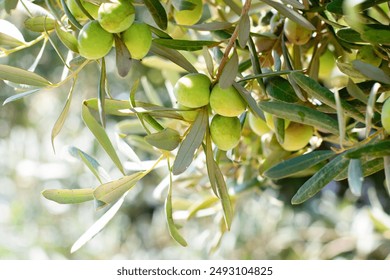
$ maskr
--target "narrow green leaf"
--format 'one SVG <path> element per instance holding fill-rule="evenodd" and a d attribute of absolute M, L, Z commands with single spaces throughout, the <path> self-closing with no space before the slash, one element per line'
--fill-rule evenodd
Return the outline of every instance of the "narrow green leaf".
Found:
<path fill-rule="evenodd" d="M 35 17 L 29 18 L 25 20 L 24 24 L 26 29 L 27 29 L 34 32 L 46 32 L 54 29 L 55 27 L 56 21 L 53 19 L 46 16 L 37 16 Z"/>
<path fill-rule="evenodd" d="M 343 28 L 339 30 L 338 30 L 336 34 L 338 38 L 342 39 L 344 41 L 351 43 L 365 43 L 365 42 L 361 37 L 360 33 L 351 28 Z"/>
<path fill-rule="evenodd" d="M 204 46 L 211 47 L 215 46 L 219 44 L 220 43 L 215 41 L 195 40 L 184 40 L 172 39 L 158 38 L 154 38 L 153 42 L 159 45 L 163 46 L 167 48 L 179 50 L 192 51 L 201 50 Z"/>
<path fill-rule="evenodd" d="M 292 121 L 312 126 L 319 130 L 337 135 L 339 134 L 338 122 L 333 118 L 323 113 L 311 108 L 307 107 L 303 105 L 288 103 L 277 101 L 263 101 L 259 103 L 260 110 L 261 109 L 264 111 L 275 115 L 281 118 L 288 119 Z"/>
<path fill-rule="evenodd" d="M 206 166 L 209 180 L 211 188 L 216 196 L 219 198 L 219 194 L 217 190 L 216 174 L 215 167 L 215 162 L 212 147 L 211 135 L 210 134 L 209 125 L 207 122 L 206 135 L 206 139 L 204 148 L 205 152 L 206 160 Z"/>
<path fill-rule="evenodd" d="M 7 34 L 0 32 L 0 46 L 12 47 L 16 47 L 24 45 L 25 43 Z"/>
<path fill-rule="evenodd" d="M 371 131 L 372 121 L 372 120 L 374 116 L 375 107 L 376 97 L 378 91 L 381 86 L 379 83 L 375 83 L 372 88 L 368 99 L 366 110 L 366 123 L 365 121 L 366 129 L 366 138 L 368 138 Z"/>
<path fill-rule="evenodd" d="M 222 89 L 226 89 L 232 85 L 237 75 L 238 70 L 239 60 L 238 55 L 236 50 L 234 50 L 232 55 L 231 57 L 226 64 L 222 71 L 222 73 L 219 80 L 219 84 Z"/>
<path fill-rule="evenodd" d="M 181 67 L 190 73 L 196 73 L 198 72 L 194 66 L 179 52 L 176 50 L 168 48 L 162 46 L 157 44 L 153 41 L 152 44 L 150 51 L 155 54 L 159 56 L 167 59 Z"/>
<path fill-rule="evenodd" d="M 52 84 L 48 80 L 37 74 L 23 69 L 7 65 L 0 64 L 0 80 L 6 80 L 17 84 L 30 85 L 30 86 L 43 87 L 49 86 Z"/>
<path fill-rule="evenodd" d="M 117 180 L 106 183 L 99 186 L 94 190 L 93 195 L 98 202 L 101 206 L 100 208 L 115 202 L 120 198 L 128 191 L 135 186 L 138 181 L 143 178 L 147 174 L 144 172 L 137 172 L 131 175 L 125 176 Z"/>
<path fill-rule="evenodd" d="M 33 94 L 38 93 L 36 92 L 40 91 L 40 88 L 36 89 L 36 88 L 31 90 L 19 93 L 7 98 L 3 103 L 3 105 L 7 105 L 6 104 L 20 99 Z"/>
<path fill-rule="evenodd" d="M 346 127 L 344 113 L 341 103 L 341 101 L 338 90 L 336 91 L 334 95 L 336 103 L 337 113 L 337 117 L 339 128 L 339 141 L 340 147 L 343 147 L 343 141 L 345 137 L 346 129 Z"/>
<path fill-rule="evenodd" d="M 303 184 L 294 196 L 291 201 L 292 204 L 298 204 L 302 203 L 307 200 L 313 196 L 321 190 L 329 183 L 340 173 L 345 169 L 346 169 L 349 163 L 349 159 L 342 156 L 344 155 L 339 155 L 323 167 L 315 174 L 308 180 Z"/>
<path fill-rule="evenodd" d="M 348 151 L 345 153 L 345 157 L 350 159 L 355 158 L 359 158 L 365 156 L 375 157 L 390 156 L 390 140 L 383 140 L 381 141 L 368 144 L 367 144 L 359 148 Z"/>
<path fill-rule="evenodd" d="M 242 16 L 239 21 L 238 37 L 238 41 L 241 48 L 245 48 L 246 45 L 248 41 L 250 33 L 250 26 L 251 28 L 250 18 L 248 14 Z"/>
<path fill-rule="evenodd" d="M 278 142 L 281 144 L 285 143 L 284 142 L 285 132 L 285 120 L 282 118 L 277 117 L 274 115 L 273 114 L 272 119 L 274 125 L 275 131 L 274 131 Z"/>
<path fill-rule="evenodd" d="M 68 148 L 69 154 L 78 159 L 81 159 L 83 162 L 88 168 L 95 176 L 102 185 L 104 181 L 109 181 L 109 176 L 108 174 L 99 163 L 97 160 L 83 151 L 75 147 L 72 146 Z"/>
<path fill-rule="evenodd" d="M 362 79 L 366 79 L 366 78 L 363 74 L 353 67 L 351 63 L 345 63 L 340 61 L 340 59 L 336 59 L 336 64 L 340 71 L 345 74 L 350 78 Z"/>
<path fill-rule="evenodd" d="M 101 63 L 100 76 L 98 88 L 98 111 L 101 123 L 103 128 L 105 128 L 106 122 L 105 108 L 106 92 L 106 67 L 105 60 L 106 59 L 102 58 Z"/>
<path fill-rule="evenodd" d="M 53 150 L 55 150 L 54 144 L 54 140 L 55 138 L 60 132 L 63 126 L 68 115 L 69 110 L 71 103 L 72 97 L 76 82 L 77 79 L 74 79 L 71 87 L 68 94 L 67 99 L 63 108 L 52 129 L 51 135 L 51 139 Z"/>
<path fill-rule="evenodd" d="M 261 75 L 262 73 L 260 62 L 258 57 L 258 53 L 256 47 L 256 46 L 252 38 L 253 37 L 249 37 L 249 41 L 248 39 L 249 45 L 250 59 L 252 66 L 254 75 Z M 265 92 L 265 86 L 262 78 L 261 77 L 257 77 L 256 79 L 259 85 L 263 92 Z"/>
<path fill-rule="evenodd" d="M 368 24 L 363 26 L 363 30 L 361 35 L 362 39 L 363 39 L 373 44 L 379 44 L 390 45 L 390 31 L 387 25 L 375 24 Z"/>
<path fill-rule="evenodd" d="M 337 107 L 335 99 L 334 93 L 325 87 L 321 86 L 319 83 L 303 74 L 299 72 L 295 72 L 290 74 L 290 75 L 299 86 L 309 94 L 320 101 L 333 108 L 337 110 Z M 364 122 L 364 117 L 355 107 L 351 105 L 345 100 L 340 100 L 342 106 L 346 113 L 352 116 L 358 120 Z"/>
<path fill-rule="evenodd" d="M 169 128 L 165 128 L 164 130 L 145 136 L 145 141 L 151 145 L 157 148 L 165 150 L 170 151 L 174 150 L 180 143 L 181 139 L 180 135 L 176 130 Z"/>
<path fill-rule="evenodd" d="M 63 30 L 60 25 L 56 22 L 55 27 L 56 33 L 61 42 L 69 49 L 74 52 L 76 53 L 80 52 L 78 50 L 78 42 L 75 36 L 74 35 Z"/>
<path fill-rule="evenodd" d="M 237 81 L 240 82 L 256 79 L 261 78 L 277 77 L 282 75 L 286 75 L 295 72 L 297 72 L 297 70 L 284 70 L 280 71 L 275 71 L 258 74 L 245 76 L 245 77 Z"/>
<path fill-rule="evenodd" d="M 172 167 L 172 174 L 177 175 L 183 173 L 188 167 L 191 163 L 193 159 L 195 151 L 201 144 L 203 140 L 206 131 L 208 119 L 208 115 L 207 108 L 202 108 L 204 109 L 200 110 L 195 120 L 189 129 L 188 133 L 182 142 L 177 153 L 174 163 Z"/>
<path fill-rule="evenodd" d="M 172 205 L 172 189 L 173 185 L 172 178 L 172 174 L 171 172 L 169 176 L 170 181 L 168 189 L 168 193 L 165 202 L 165 210 L 168 227 L 169 232 L 172 238 L 182 246 L 185 247 L 187 246 L 187 243 L 178 230 L 174 222 L 173 216 Z"/>
<path fill-rule="evenodd" d="M 273 0 L 263 0 L 261 1 L 272 7 L 278 11 L 282 14 L 298 24 L 305 28 L 313 31 L 317 29 L 303 16 L 294 10 L 286 6 L 281 3 L 272 1 Z"/>
<path fill-rule="evenodd" d="M 264 176 L 265 176 L 271 179 L 279 179 L 283 178 L 288 177 L 294 174 L 312 167 L 330 158 L 336 154 L 332 151 L 328 151 L 322 150 L 324 151 L 315 151 L 302 155 L 283 161 L 276 165 L 265 171 Z"/>
<path fill-rule="evenodd" d="M 348 168 L 348 179 L 349 187 L 352 193 L 357 196 L 361 196 L 361 192 L 363 184 L 363 176 L 362 165 L 360 159 L 351 159 Z"/>
<path fill-rule="evenodd" d="M 73 253 L 79 249 L 84 245 L 103 229 L 112 218 L 113 218 L 120 208 L 124 201 L 124 195 L 106 212 L 84 233 L 78 239 L 73 245 L 71 249 L 71 253 Z"/>
<path fill-rule="evenodd" d="M 205 46 L 203 46 L 202 51 L 203 56 L 206 63 L 206 66 L 209 74 L 212 78 L 214 75 L 214 66 L 213 59 L 209 52 L 208 48 Z"/>
<path fill-rule="evenodd" d="M 96 139 L 110 157 L 115 164 L 122 173 L 123 174 L 125 173 L 124 172 L 122 164 L 111 142 L 102 126 L 101 127 L 89 110 L 85 101 L 84 102 L 82 108 L 82 118 L 84 122 L 89 129 L 94 135 Z"/>
<path fill-rule="evenodd" d="M 362 91 L 360 87 L 355 84 L 352 80 L 353 79 L 348 79 L 348 83 L 346 88 L 349 94 L 359 100 L 365 104 L 367 104 L 368 100 L 368 98 L 366 94 Z"/>
<path fill-rule="evenodd" d="M 230 230 L 233 217 L 233 209 L 231 203 L 230 197 L 228 191 L 225 180 L 221 171 L 219 167 L 215 161 L 214 160 L 215 169 L 214 167 L 215 172 L 217 189 L 221 202 L 224 215 L 225 223 L 228 230 Z"/>
<path fill-rule="evenodd" d="M 352 63 L 353 68 L 357 70 L 366 77 L 373 80 L 386 84 L 390 84 L 390 77 L 383 70 L 368 63 L 358 60 L 354 60 Z"/>
<path fill-rule="evenodd" d="M 128 49 L 119 36 L 114 36 L 115 40 L 116 61 L 116 65 L 118 74 L 122 77 L 126 77 L 130 70 L 132 65 L 132 60 L 131 55 Z"/>
<path fill-rule="evenodd" d="M 249 107 L 252 112 L 257 116 L 263 119 L 264 118 L 263 115 L 264 115 L 262 111 L 257 104 L 255 100 L 251 95 L 251 93 L 238 83 L 234 81 L 233 85 L 240 94 L 241 97 L 245 100 Z"/>
<path fill-rule="evenodd" d="M 299 99 L 295 93 L 295 92 L 289 81 L 279 76 L 275 76 L 266 79 L 266 90 L 269 96 L 273 99 L 285 102 L 291 103 L 295 103 L 299 101 Z"/>
<path fill-rule="evenodd" d="M 42 194 L 46 199 L 54 201 L 61 204 L 71 204 L 82 203 L 88 201 L 90 201 L 94 199 L 93 193 L 95 189 L 89 188 L 87 189 L 47 189 L 43 191 L 42 190 Z"/>
<path fill-rule="evenodd" d="M 66 3 L 66 0 L 60 0 L 64 11 L 69 20 L 77 29 L 81 30 L 83 26 L 82 26 L 74 16 L 69 9 L 69 8 Z"/>
<path fill-rule="evenodd" d="M 214 31 L 225 30 L 230 29 L 233 25 L 232 23 L 228 22 L 209 22 L 205 23 L 197 24 L 189 26 L 183 25 L 184 26 L 195 30 L 204 31 Z"/>
<path fill-rule="evenodd" d="M 388 195 L 390 195 L 390 156 L 384 156 L 383 159 L 384 159 L 384 163 L 385 179 L 385 187 L 387 191 Z"/>
<path fill-rule="evenodd" d="M 195 216 L 200 210 L 207 209 L 211 207 L 219 201 L 218 197 L 212 196 L 208 196 L 210 197 L 207 197 L 203 200 L 197 203 L 192 204 L 190 208 L 188 209 L 188 213 L 187 220 L 188 220 Z"/>
<path fill-rule="evenodd" d="M 167 30 L 168 20 L 166 11 L 163 6 L 159 0 L 144 0 L 144 3 L 147 8 L 151 14 L 154 20 L 158 27 L 164 30 Z"/>
<path fill-rule="evenodd" d="M 172 37 L 167 33 L 158 28 L 154 27 L 156 26 L 150 25 L 148 24 L 149 27 L 152 33 L 154 33 L 157 37 L 162 38 L 168 39 L 172 39 Z"/>
<path fill-rule="evenodd" d="M 364 157 L 360 159 L 361 163 L 363 172 L 363 176 L 366 177 L 376 173 L 382 170 L 383 170 L 384 166 L 383 158 L 379 157 L 380 158 L 368 159 Z M 333 179 L 336 181 L 339 181 L 344 180 L 348 178 L 348 169 L 345 169 Z"/>

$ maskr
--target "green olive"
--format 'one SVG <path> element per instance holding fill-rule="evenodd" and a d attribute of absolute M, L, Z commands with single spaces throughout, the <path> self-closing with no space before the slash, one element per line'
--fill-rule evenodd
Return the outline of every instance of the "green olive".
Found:
<path fill-rule="evenodd" d="M 225 89 L 222 89 L 218 83 L 212 88 L 210 99 L 210 105 L 213 110 L 218 114 L 224 116 L 231 117 L 238 116 L 243 113 L 246 109 L 247 105 L 245 101 L 241 96 L 237 90 L 232 86 Z"/>
<path fill-rule="evenodd" d="M 305 147 L 309 142 L 313 134 L 313 128 L 314 127 L 294 122 L 289 125 L 289 126 L 285 131 L 284 141 L 281 145 L 285 151 L 296 151 L 301 149 Z"/>
<path fill-rule="evenodd" d="M 385 130 L 389 135 L 390 133 L 390 98 L 388 98 L 384 103 L 382 108 L 381 119 L 382 125 Z"/>
<path fill-rule="evenodd" d="M 104 57 L 111 50 L 113 43 L 114 39 L 113 34 L 106 31 L 100 26 L 99 22 L 95 20 L 96 21 L 91 21 L 86 24 L 80 31 L 78 38 L 78 42 L 80 55 L 88 59 L 98 59 Z"/>
<path fill-rule="evenodd" d="M 249 112 L 248 115 L 248 119 L 249 125 L 253 132 L 260 136 L 261 136 L 271 131 L 266 122 L 262 119 L 254 115 L 253 113 Z"/>
<path fill-rule="evenodd" d="M 87 20 L 88 18 L 81 9 L 80 9 L 75 0 L 67 0 L 66 3 L 70 11 L 75 18 L 80 21 Z M 83 6 L 92 17 L 96 19 L 98 16 L 98 12 L 99 6 L 93 4 L 89 2 L 83 0 L 79 0 Z"/>
<path fill-rule="evenodd" d="M 303 45 L 307 43 L 310 39 L 312 34 L 312 31 L 303 27 L 297 23 L 293 21 L 288 18 L 286 18 L 284 22 L 284 33 L 290 43 L 297 45 Z"/>
<path fill-rule="evenodd" d="M 192 5 L 191 9 L 175 10 L 173 15 L 175 20 L 177 24 L 184 25 L 193 25 L 197 23 L 200 19 L 202 15 L 203 9 L 203 5 L 202 0 L 186 0 L 181 3 L 186 2 Z"/>
<path fill-rule="evenodd" d="M 143 23 L 134 22 L 129 28 L 122 33 L 122 39 L 130 53 L 132 58 L 137 59 L 141 59 L 147 55 L 151 46 L 152 40 L 152 34 L 150 29 L 147 24 Z"/>
<path fill-rule="evenodd" d="M 237 146 L 239 142 L 241 134 L 241 125 L 238 117 L 227 117 L 219 115 L 215 115 L 212 120 L 210 126 L 210 131 L 211 137 L 216 146 L 221 150 L 227 151 Z"/>
<path fill-rule="evenodd" d="M 210 93 L 210 89 L 211 81 L 206 75 L 198 73 L 190 73 L 180 78 L 177 82 L 174 87 L 174 92 L 176 96 L 177 100 L 179 104 L 191 108 L 196 108 L 204 106 L 209 103 Z"/>
<path fill-rule="evenodd" d="M 134 21 L 135 17 L 135 10 L 130 0 L 113 0 L 109 2 L 102 3 L 98 11 L 98 19 L 101 26 L 107 31 L 111 33 L 119 33 L 124 31 L 130 27 Z"/>

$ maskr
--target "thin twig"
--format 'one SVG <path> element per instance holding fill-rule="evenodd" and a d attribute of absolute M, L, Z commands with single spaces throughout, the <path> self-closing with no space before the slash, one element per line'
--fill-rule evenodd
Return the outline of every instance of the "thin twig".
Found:
<path fill-rule="evenodd" d="M 230 51 L 233 47 L 238 36 L 239 28 L 239 24 L 237 24 L 233 33 L 229 40 L 219 66 L 217 72 L 216 77 L 216 81 L 218 81 L 228 60 Z M 240 18 L 248 14 L 251 4 L 251 0 L 246 0 L 242 9 L 241 13 Z"/>

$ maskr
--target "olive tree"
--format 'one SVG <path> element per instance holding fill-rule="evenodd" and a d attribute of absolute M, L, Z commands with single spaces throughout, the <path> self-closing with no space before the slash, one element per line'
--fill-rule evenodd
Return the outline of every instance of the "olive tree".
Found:
<path fill-rule="evenodd" d="M 110 209 L 72 246 L 74 252 L 102 229 L 123 204 L 126 194 L 153 171 L 159 171 L 166 190 L 165 207 L 166 220 L 170 235 L 182 246 L 188 245 L 173 214 L 178 208 L 185 211 L 187 219 L 193 219 L 204 210 L 212 209 L 219 220 L 221 235 L 231 227 L 235 205 L 242 193 L 274 187 L 287 178 L 304 178 L 304 182 L 290 200 L 293 205 L 300 204 L 316 195 L 332 181 L 348 180 L 351 194 L 361 196 L 364 178 L 384 170 L 386 179 L 383 185 L 390 193 L 390 101 L 386 101 L 390 85 L 390 21 L 388 1 L 298 0 L 162 0 L 47 0 L 43 1 L 7 0 L 2 2 L 3 10 L 11 16 L 9 20 L 0 20 L 0 57 L 11 57 L 15 53 L 43 43 L 34 63 L 28 70 L 4 63 L 0 65 L 0 78 L 6 85 L 15 89 L 15 94 L 5 100 L 4 105 L 44 90 L 50 91 L 60 87 L 68 88 L 68 97 L 51 130 L 53 148 L 67 118 L 75 86 L 83 81 L 77 78 L 94 67 L 101 73 L 88 79 L 96 79 L 95 93 L 82 102 L 81 118 L 93 136 L 111 160 L 117 171 L 110 175 L 94 156 L 74 147 L 70 151 L 85 164 L 96 178 L 96 187 L 81 186 L 73 189 L 46 189 L 41 193 L 45 198 L 63 204 L 94 203 L 97 209 Z M 39 73 L 40 61 L 50 45 L 63 65 L 64 72 L 53 82 Z M 154 90 L 156 76 L 139 71 L 143 67 L 158 70 L 159 76 L 164 78 L 162 89 Z M 19 29 L 12 22 L 12 15 L 17 9 L 25 11 L 24 26 Z M 175 200 L 180 189 L 185 191 L 180 195 L 194 198 L 190 204 L 180 205 Z M 115 83 L 127 80 L 126 97 L 115 91 Z M 108 120 L 115 125 L 116 138 L 107 133 Z M 116 65 L 115 73 L 111 75 L 108 65 Z M 25 40 L 25 31 L 34 36 L 31 40 Z"/>

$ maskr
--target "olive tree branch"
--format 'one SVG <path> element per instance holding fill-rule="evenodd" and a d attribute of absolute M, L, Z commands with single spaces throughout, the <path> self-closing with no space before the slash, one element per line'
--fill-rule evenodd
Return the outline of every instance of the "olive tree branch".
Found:
<path fill-rule="evenodd" d="M 230 52 L 233 47 L 238 36 L 239 30 L 239 24 L 237 24 L 233 33 L 229 40 L 217 71 L 216 77 L 216 81 L 218 81 L 228 60 Z M 243 6 L 241 13 L 240 18 L 247 15 L 249 11 L 251 4 L 251 0 L 246 0 Z"/>

